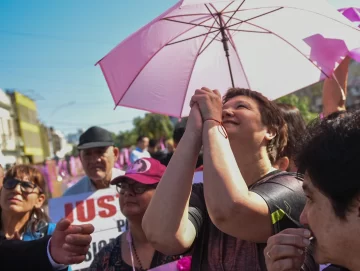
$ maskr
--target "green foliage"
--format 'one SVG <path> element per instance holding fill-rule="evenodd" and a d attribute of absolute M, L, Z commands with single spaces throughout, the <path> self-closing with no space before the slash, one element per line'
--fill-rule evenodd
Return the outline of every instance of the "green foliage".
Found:
<path fill-rule="evenodd" d="M 76 145 L 73 145 L 73 147 L 71 153 L 72 156 L 77 157 L 79 156 L 79 152 Z"/>
<path fill-rule="evenodd" d="M 317 117 L 317 113 L 314 113 L 310 111 L 310 100 L 308 96 L 299 97 L 294 94 L 291 94 L 280 98 L 276 100 L 276 102 L 290 104 L 298 108 L 306 122 L 307 123 Z"/>
<path fill-rule="evenodd" d="M 152 114 L 148 113 L 143 117 L 138 117 L 133 120 L 134 129 L 127 131 L 121 132 L 115 136 L 115 145 L 121 148 L 124 147 L 129 147 L 135 145 L 137 140 L 138 136 L 142 135 L 147 136 L 151 139 L 159 139 L 161 138 L 168 139 L 172 137 L 173 130 L 173 126 L 168 116 L 157 114 Z"/>

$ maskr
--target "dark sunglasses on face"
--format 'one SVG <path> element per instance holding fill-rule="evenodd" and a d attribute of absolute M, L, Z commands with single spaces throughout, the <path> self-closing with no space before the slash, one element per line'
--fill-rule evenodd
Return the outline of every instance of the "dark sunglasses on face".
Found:
<path fill-rule="evenodd" d="M 116 189 L 118 193 L 122 194 L 126 191 L 130 191 L 129 190 L 136 194 L 142 194 L 147 191 L 156 188 L 156 184 L 152 185 L 142 185 L 137 183 L 131 184 L 124 182 L 116 185 Z"/>
<path fill-rule="evenodd" d="M 27 193 L 31 193 L 38 187 L 41 194 L 42 192 L 41 188 L 36 185 L 36 184 L 29 182 L 20 180 L 13 178 L 5 178 L 3 182 L 3 186 L 5 189 L 12 190 L 19 184 L 20 184 L 21 191 Z"/>

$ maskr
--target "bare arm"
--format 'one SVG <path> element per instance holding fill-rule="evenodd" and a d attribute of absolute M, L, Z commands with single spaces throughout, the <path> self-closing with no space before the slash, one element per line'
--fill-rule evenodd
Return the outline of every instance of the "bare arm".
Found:
<path fill-rule="evenodd" d="M 241 174 L 231 149 L 229 141 L 219 132 L 217 123 L 212 121 L 208 121 L 204 123 L 203 137 L 204 151 L 204 189 L 206 205 L 212 222 L 222 231 L 233 236 L 244 240 L 256 242 L 266 242 L 272 233 L 272 229 L 269 211 L 266 202 L 258 195 L 249 191 L 247 186 Z"/>
<path fill-rule="evenodd" d="M 324 81 L 323 92 L 323 112 L 325 117 L 337 111 L 345 110 L 345 102 L 344 98 L 345 98 L 347 94 L 347 87 L 348 69 L 350 61 L 350 57 L 346 57 L 340 64 L 334 72 L 336 79 L 332 77 L 328 78 Z M 339 86 L 340 85 L 344 91 L 344 96 L 343 98 L 342 92 Z"/>
<path fill-rule="evenodd" d="M 194 241 L 196 234 L 195 228 L 188 218 L 188 210 L 189 198 L 191 193 L 193 176 L 196 163 L 201 146 L 201 130 L 194 133 L 189 124 L 191 116 L 190 115 L 185 133 L 172 157 L 164 175 L 161 180 L 143 218 L 142 225 L 145 234 L 156 250 L 168 255 L 182 254 L 190 248 Z M 197 113 L 201 119 L 200 112 Z"/>

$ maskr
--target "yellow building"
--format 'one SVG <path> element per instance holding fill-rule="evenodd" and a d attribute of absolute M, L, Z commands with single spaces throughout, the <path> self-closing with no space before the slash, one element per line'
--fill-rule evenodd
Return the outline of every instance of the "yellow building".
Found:
<path fill-rule="evenodd" d="M 41 134 L 41 131 L 37 116 L 37 109 L 36 104 L 33 100 L 26 96 L 16 91 L 9 94 L 11 97 L 16 117 L 16 129 L 17 135 L 21 137 L 22 144 L 23 150 L 23 155 L 27 158 L 28 162 L 33 164 L 40 163 L 44 161 L 44 153 Z"/>

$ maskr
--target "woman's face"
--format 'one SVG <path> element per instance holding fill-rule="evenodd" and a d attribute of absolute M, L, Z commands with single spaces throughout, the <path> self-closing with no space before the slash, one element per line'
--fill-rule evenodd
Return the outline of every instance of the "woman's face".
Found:
<path fill-rule="evenodd" d="M 45 199 L 45 195 L 41 192 L 40 188 L 30 181 L 29 177 L 25 175 L 24 177 L 8 178 L 4 179 L 4 184 L 1 190 L 0 199 L 0 206 L 4 212 L 9 212 L 23 214 L 30 212 L 35 208 L 41 208 L 43 204 Z"/>
<path fill-rule="evenodd" d="M 155 191 L 155 187 L 154 186 L 142 184 L 129 179 L 119 184 L 118 189 L 120 195 L 119 200 L 121 212 L 123 213 L 125 217 L 129 218 L 130 217 L 142 217 L 144 214 L 152 198 Z"/>
<path fill-rule="evenodd" d="M 267 127 L 263 124 L 259 107 L 257 102 L 251 98 L 246 96 L 237 96 L 232 98 L 223 105 L 223 124 L 229 136 L 230 142 L 237 142 L 245 144 L 251 144 L 255 146 L 260 146 L 264 142 L 264 138 L 271 139 L 271 135 L 269 138 L 269 132 Z"/>

